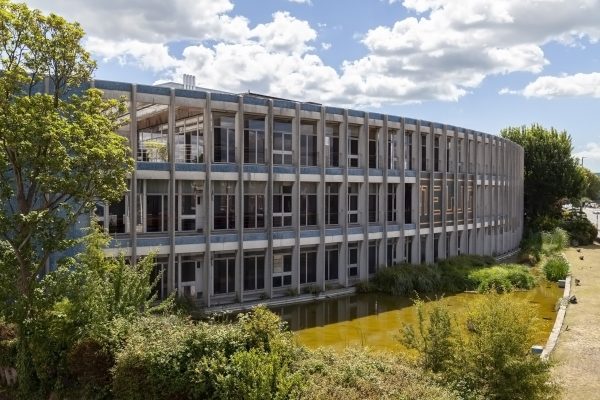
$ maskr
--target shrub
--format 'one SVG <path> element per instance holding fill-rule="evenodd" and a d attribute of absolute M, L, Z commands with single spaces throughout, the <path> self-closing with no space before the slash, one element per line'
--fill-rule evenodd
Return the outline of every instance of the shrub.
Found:
<path fill-rule="evenodd" d="M 441 381 L 460 392 L 463 399 L 487 399 L 510 400 L 514 399 L 545 400 L 558 398 L 560 388 L 551 378 L 551 364 L 531 354 L 530 347 L 533 342 L 536 329 L 535 313 L 529 303 L 513 296 L 490 293 L 476 301 L 467 316 L 466 325 L 461 331 L 453 331 L 452 325 L 447 325 L 451 329 L 444 336 L 457 339 L 448 341 L 444 346 L 449 354 L 444 356 L 438 376 Z M 435 342 L 437 333 L 430 329 L 417 329 L 416 334 L 421 342 Z M 444 321 L 449 318 L 447 310 L 435 311 L 427 318 L 431 321 Z M 431 369 L 426 360 L 430 355 L 423 346 L 414 346 L 420 353 L 421 363 Z"/>
<path fill-rule="evenodd" d="M 474 271 L 469 274 L 469 278 L 474 282 L 476 287 L 479 292 L 485 292 L 494 289 L 500 292 L 505 291 L 510 291 L 516 288 L 521 289 L 529 289 L 535 286 L 535 281 L 529 270 L 525 267 L 518 265 L 508 264 Z"/>
<path fill-rule="evenodd" d="M 566 278 L 569 272 L 569 265 L 567 260 L 562 256 L 558 256 L 548 259 L 544 265 L 543 270 L 546 277 L 549 281 L 557 281 Z"/>
<path fill-rule="evenodd" d="M 585 245 L 592 244 L 599 232 L 592 222 L 589 221 L 584 213 L 575 210 L 564 214 L 562 225 L 561 223 L 562 228 L 568 232 L 574 245 Z"/>

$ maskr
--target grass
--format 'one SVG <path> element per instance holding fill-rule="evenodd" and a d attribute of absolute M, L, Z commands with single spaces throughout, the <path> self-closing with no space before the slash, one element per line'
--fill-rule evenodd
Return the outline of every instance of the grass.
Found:
<path fill-rule="evenodd" d="M 557 281 L 566 278 L 569 272 L 569 265 L 566 259 L 562 256 L 555 256 L 547 260 L 544 265 L 543 270 L 547 280 L 552 281 Z"/>
<path fill-rule="evenodd" d="M 535 285 L 535 280 L 528 268 L 515 264 L 507 264 L 505 265 L 499 265 L 488 268 L 480 269 L 474 271 L 469 274 L 469 278 L 477 285 L 476 290 L 479 292 L 486 292 L 494 289 L 499 292 L 509 292 L 516 288 L 521 289 L 532 289 Z"/>

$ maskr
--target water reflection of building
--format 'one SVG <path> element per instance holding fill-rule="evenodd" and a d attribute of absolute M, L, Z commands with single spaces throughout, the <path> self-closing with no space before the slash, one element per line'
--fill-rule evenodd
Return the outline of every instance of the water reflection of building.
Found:
<path fill-rule="evenodd" d="M 463 253 L 499 254 L 518 247 L 522 230 L 523 148 L 502 138 L 462 128 L 432 122 L 267 97 L 250 93 L 238 95 L 197 89 L 188 78 L 186 85 L 149 86 L 103 81 L 92 82 L 110 98 L 125 98 L 129 108 L 119 133 L 128 139 L 138 164 L 129 181 L 129 191 L 119 203 L 97 205 L 98 220 L 114 238 L 108 253 L 123 252 L 132 260 L 156 250 L 156 274 L 163 272 L 158 289 L 162 297 L 175 289 L 208 305 L 250 301 L 350 286 L 369 277 L 384 266 L 400 262 L 424 263 Z M 347 304 L 313 316 L 306 314 L 305 320 L 333 317 L 341 308 L 358 316 L 363 311 Z"/>

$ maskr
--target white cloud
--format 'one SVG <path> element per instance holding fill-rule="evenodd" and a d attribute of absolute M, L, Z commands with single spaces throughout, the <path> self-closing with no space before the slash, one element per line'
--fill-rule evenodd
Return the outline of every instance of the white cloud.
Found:
<path fill-rule="evenodd" d="M 573 153 L 573 156 L 580 159 L 583 157 L 587 159 L 594 160 L 600 160 L 600 143 L 590 142 L 585 145 L 583 149 Z"/>
<path fill-rule="evenodd" d="M 275 12 L 271 21 L 253 26 L 246 17 L 234 15 L 233 0 L 143 0 L 121 1 L 63 0 L 50 3 L 46 0 L 28 0 L 30 5 L 46 7 L 70 19 L 80 21 L 88 33 L 87 47 L 99 58 L 134 64 L 156 72 L 164 79 L 180 80 L 183 73 L 196 74 L 198 84 L 205 87 L 236 91 L 251 90 L 277 96 L 352 106 L 407 103 L 431 100 L 456 101 L 474 90 L 489 76 L 517 72 L 540 73 L 548 62 L 543 50 L 544 45 L 551 42 L 571 45 L 600 39 L 600 0 L 403 0 L 402 6 L 419 16 L 400 20 L 390 26 L 378 26 L 355 37 L 365 45 L 366 53 L 362 58 L 344 61 L 338 69 L 325 64 L 316 53 L 315 45 L 326 51 L 331 43 L 318 42 L 318 32 L 306 21 L 296 18 L 288 12 Z M 589 76 L 571 79 L 548 77 L 539 78 L 524 90 L 523 94 L 549 96 L 586 94 L 597 96 L 599 84 Z M 190 42 L 179 57 L 168 53 L 170 44 L 184 41 Z M 503 89 L 500 94 L 515 94 L 521 91 Z M 391 4 L 400 0 L 386 0 Z"/>
<path fill-rule="evenodd" d="M 312 1 L 310 0 L 287 0 L 290 2 L 302 4 L 312 5 Z"/>
<path fill-rule="evenodd" d="M 600 98 L 600 73 L 597 72 L 593 73 L 580 73 L 572 75 L 558 76 L 543 76 L 528 84 L 522 91 L 523 95 L 527 97 L 542 97 L 546 98 L 563 97 L 588 96 L 596 98 Z"/>

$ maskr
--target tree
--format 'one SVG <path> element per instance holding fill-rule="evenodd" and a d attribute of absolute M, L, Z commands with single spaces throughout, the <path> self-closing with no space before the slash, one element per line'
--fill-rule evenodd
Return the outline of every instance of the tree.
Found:
<path fill-rule="evenodd" d="M 18 370 L 20 382 L 28 380 L 27 357 L 27 322 L 35 318 L 32 301 L 51 254 L 67 249 L 76 243 L 69 233 L 80 216 L 91 212 L 97 200 L 115 201 L 126 191 L 126 179 L 134 164 L 125 140 L 115 133 L 124 112 L 124 103 L 113 100 L 104 100 L 98 90 L 80 90 L 91 77 L 95 64 L 80 43 L 84 33 L 79 25 L 52 14 L 46 16 L 21 4 L 0 0 L 0 128 L 0 241 L 0 272 L 5 289 L 0 291 L 2 307 L 0 312 L 17 325 L 20 342 Z"/>
<path fill-rule="evenodd" d="M 600 197 L 600 177 L 588 169 L 583 167 L 583 172 L 585 176 L 586 185 L 586 189 L 584 195 L 592 200 L 598 200 Z"/>
<path fill-rule="evenodd" d="M 560 217 L 559 201 L 565 198 L 579 198 L 584 193 L 586 186 L 584 174 L 576 159 L 571 156 L 572 148 L 571 138 L 565 131 L 559 132 L 555 128 L 546 129 L 538 124 L 534 124 L 529 127 L 510 127 L 501 131 L 501 136 L 524 147 L 524 203 L 527 222 L 536 225 L 538 221 Z"/>

